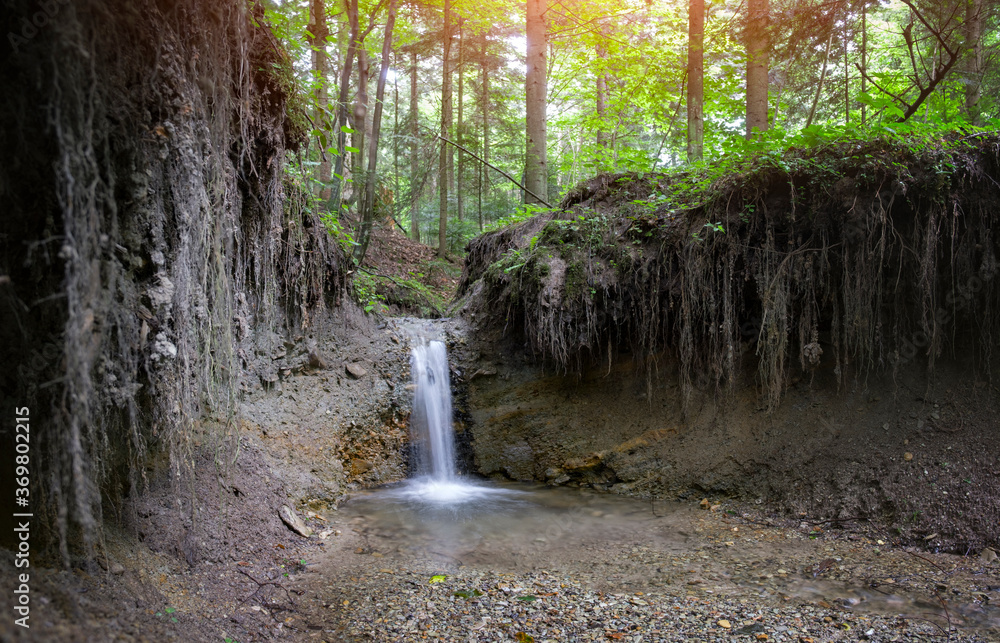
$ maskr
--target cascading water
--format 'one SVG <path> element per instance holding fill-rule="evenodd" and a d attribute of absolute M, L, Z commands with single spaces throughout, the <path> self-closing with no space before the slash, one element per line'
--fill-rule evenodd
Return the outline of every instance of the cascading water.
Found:
<path fill-rule="evenodd" d="M 446 347 L 443 342 L 433 341 L 413 348 L 411 355 L 411 373 L 415 389 L 411 419 L 411 433 L 414 439 L 418 473 L 440 483 L 452 482 L 455 478 L 454 445 L 449 369 Z"/>
<path fill-rule="evenodd" d="M 396 493 L 412 501 L 440 506 L 455 506 L 490 497 L 495 500 L 517 494 L 459 476 L 456 472 L 449 366 L 446 345 L 440 341 L 419 341 L 411 351 L 411 377 L 415 388 L 410 426 L 416 475 Z"/>

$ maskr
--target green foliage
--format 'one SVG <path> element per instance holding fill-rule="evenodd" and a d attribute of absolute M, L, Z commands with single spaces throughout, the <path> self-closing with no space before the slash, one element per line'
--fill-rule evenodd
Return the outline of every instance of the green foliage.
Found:
<path fill-rule="evenodd" d="M 352 286 L 353 296 L 356 303 L 364 309 L 365 313 L 384 313 L 386 297 L 380 290 L 381 283 L 379 278 L 366 272 L 358 271 L 355 274 Z"/>
<path fill-rule="evenodd" d="M 548 208 L 537 204 L 521 204 L 514 212 L 495 221 L 484 228 L 484 232 L 488 232 L 518 224 L 542 213 L 552 211 Z"/>

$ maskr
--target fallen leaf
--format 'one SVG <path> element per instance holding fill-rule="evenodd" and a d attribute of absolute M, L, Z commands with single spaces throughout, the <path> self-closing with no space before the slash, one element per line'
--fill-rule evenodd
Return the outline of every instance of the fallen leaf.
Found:
<path fill-rule="evenodd" d="M 514 634 L 514 639 L 520 643 L 534 643 L 534 638 L 530 635 L 522 631 L 520 631 Z"/>
<path fill-rule="evenodd" d="M 446 575 L 433 575 L 429 581 L 430 584 L 441 583 L 445 581 L 447 577 Z"/>

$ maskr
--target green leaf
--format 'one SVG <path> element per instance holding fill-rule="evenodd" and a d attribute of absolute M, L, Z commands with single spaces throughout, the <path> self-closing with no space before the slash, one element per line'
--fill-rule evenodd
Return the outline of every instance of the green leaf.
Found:
<path fill-rule="evenodd" d="M 350 146 L 345 146 L 345 151 L 355 153 L 360 153 L 360 149 L 356 147 Z"/>
<path fill-rule="evenodd" d="M 347 126 L 341 126 L 340 131 L 348 134 L 352 134 L 356 132 L 356 130 Z"/>
<path fill-rule="evenodd" d="M 453 596 L 461 598 L 469 599 L 481 596 L 482 592 L 476 588 L 472 590 L 460 590 L 455 592 Z"/>
<path fill-rule="evenodd" d="M 518 600 L 526 602 L 532 602 L 538 600 L 537 596 L 531 595 L 524 595 L 522 596 L 518 596 L 517 599 Z"/>
<path fill-rule="evenodd" d="M 167 614 L 171 614 L 177 611 L 176 608 L 170 607 L 169 607 L 165 609 L 165 611 Z"/>
<path fill-rule="evenodd" d="M 433 575 L 429 581 L 430 584 L 441 583 L 445 581 L 447 577 L 446 575 Z"/>

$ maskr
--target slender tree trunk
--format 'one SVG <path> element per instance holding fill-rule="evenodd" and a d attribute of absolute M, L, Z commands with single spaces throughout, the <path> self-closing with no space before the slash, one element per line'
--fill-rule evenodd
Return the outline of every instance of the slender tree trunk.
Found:
<path fill-rule="evenodd" d="M 372 227 L 375 217 L 375 209 L 376 175 L 381 122 L 384 105 L 384 95 L 391 53 L 392 39 L 397 7 L 397 0 L 390 0 L 381 54 L 381 66 L 376 91 L 376 99 L 371 132 L 369 139 L 368 165 L 361 211 L 361 233 L 359 243 L 356 247 L 356 265 L 362 265 L 370 240 Z"/>
<path fill-rule="evenodd" d="M 490 146 L 489 105 L 490 99 L 488 65 L 487 52 L 487 34 L 484 30 L 482 45 L 482 87 L 483 95 L 482 99 L 483 137 L 483 157 L 486 163 L 489 163 L 490 153 Z M 480 164 L 479 173 L 480 181 L 479 196 L 479 226 L 481 232 L 484 226 L 482 209 L 483 179 L 486 172 Z M 488 185 L 488 175 L 486 175 L 487 183 Z"/>
<path fill-rule="evenodd" d="M 526 132 L 525 187 L 532 192 L 544 198 L 547 194 L 546 130 L 547 66 L 545 0 L 527 0 L 526 35 L 527 39 L 526 76 Z M 534 203 L 538 201 L 525 191 L 525 203 Z"/>
<path fill-rule="evenodd" d="M 464 47 L 463 28 L 464 18 L 460 18 L 458 22 L 458 79 L 457 132 L 456 139 L 460 144 L 465 145 L 464 134 L 464 114 L 463 110 L 464 96 Z M 456 212 L 458 220 L 462 221 L 464 217 L 463 192 L 465 155 L 459 154 L 456 176 L 456 202 L 457 208 Z"/>
<path fill-rule="evenodd" d="M 441 137 L 449 139 L 452 123 L 452 83 L 450 62 L 451 58 L 451 11 L 450 0 L 444 0 L 444 26 L 443 69 L 442 96 Z M 438 256 L 442 258 L 446 257 L 447 251 L 447 223 L 448 215 L 449 169 L 450 150 L 448 145 L 442 142 L 440 150 L 439 163 L 439 215 L 438 238 Z"/>
<path fill-rule="evenodd" d="M 982 33 L 984 0 L 966 0 L 966 12 L 963 27 L 966 55 L 964 67 L 965 85 L 965 92 L 964 111 L 968 119 L 975 125 L 981 124 L 981 118 L 979 106 L 981 95 L 982 71 Z"/>
<path fill-rule="evenodd" d="M 809 127 L 813 122 L 815 114 L 822 91 L 826 75 L 830 50 L 833 36 L 833 29 L 831 28 L 826 44 L 824 52 L 824 57 L 820 77 L 818 82 L 805 127 Z"/>
<path fill-rule="evenodd" d="M 399 93 L 398 81 L 400 68 L 398 50 L 393 52 L 394 62 L 394 69 L 397 70 L 394 74 L 393 99 L 394 103 L 393 108 L 393 177 L 394 188 L 393 195 L 393 203 L 395 204 L 400 196 L 399 161 Z M 394 205 L 393 210 L 393 216 L 396 217 L 397 215 Z"/>
<path fill-rule="evenodd" d="M 862 24 L 862 38 L 860 71 L 861 79 L 861 94 L 867 93 L 867 51 L 868 45 L 867 22 L 867 2 L 862 5 L 862 12 L 861 16 Z M 866 104 L 863 100 L 861 103 L 861 121 L 863 127 L 867 124 L 867 115 Z"/>
<path fill-rule="evenodd" d="M 328 130 L 332 130 L 327 116 L 328 104 L 328 93 L 327 76 L 329 64 L 326 47 L 329 34 L 325 12 L 324 0 L 312 0 L 310 4 L 310 21 L 309 25 L 312 65 L 317 80 L 316 95 L 316 110 L 314 116 L 314 121 L 318 127 Z M 320 163 L 318 168 L 319 196 L 325 200 L 330 199 L 331 157 L 326 149 L 320 149 Z"/>
<path fill-rule="evenodd" d="M 329 203 L 329 209 L 336 211 L 339 217 L 343 179 L 346 136 L 342 129 L 348 122 L 348 111 L 347 106 L 352 66 L 358 46 L 359 27 L 358 22 L 358 0 L 352 0 L 346 3 L 350 28 L 350 34 L 348 48 L 341 73 L 338 103 L 337 135 L 338 139 L 338 154 L 335 163 L 333 187 Z"/>
<path fill-rule="evenodd" d="M 417 184 L 417 174 L 419 169 L 418 148 L 418 132 L 419 119 L 417 86 L 418 88 L 418 71 L 416 50 L 414 48 L 411 52 L 410 117 L 410 133 L 411 137 L 410 150 L 410 178 L 409 183 L 410 189 L 411 235 L 412 239 L 419 242 L 420 237 L 419 214 Z"/>
<path fill-rule="evenodd" d="M 746 130 L 747 138 L 753 138 L 755 130 L 764 133 L 768 128 L 768 73 L 770 44 L 769 35 L 769 0 L 748 0 L 749 17 L 745 35 L 747 52 L 746 93 Z"/>
<path fill-rule="evenodd" d="M 605 63 L 607 56 L 607 48 L 603 41 L 599 41 L 596 47 L 596 53 L 598 60 L 598 71 L 596 79 L 596 110 L 598 121 L 598 126 L 596 134 L 596 143 L 599 148 L 605 148 L 608 146 L 607 135 L 604 128 L 606 114 L 607 94 L 607 75 L 605 69 Z M 604 37 L 604 27 L 600 28 L 600 35 Z"/>
<path fill-rule="evenodd" d="M 845 125 L 849 125 L 850 121 L 850 78 L 849 74 L 850 66 L 848 63 L 848 35 L 849 37 L 848 23 L 850 16 L 849 7 L 845 12 L 845 17 L 842 37 L 843 43 L 843 49 L 844 71 L 845 76 L 844 83 L 844 98 L 845 120 Z"/>
<path fill-rule="evenodd" d="M 704 96 L 703 91 L 703 54 L 705 13 L 704 0 L 689 0 L 689 37 L 687 71 L 688 80 L 687 103 L 687 158 L 689 163 L 698 162 L 703 159 L 703 131 L 704 126 L 703 111 Z"/>
<path fill-rule="evenodd" d="M 368 107 L 369 100 L 368 87 L 370 63 L 366 49 L 359 43 L 357 54 L 358 82 L 358 91 L 352 113 L 352 122 L 351 126 L 354 131 L 351 136 L 353 146 L 357 151 L 352 153 L 352 171 L 355 189 L 350 200 L 360 202 L 358 185 L 363 176 Z"/>

